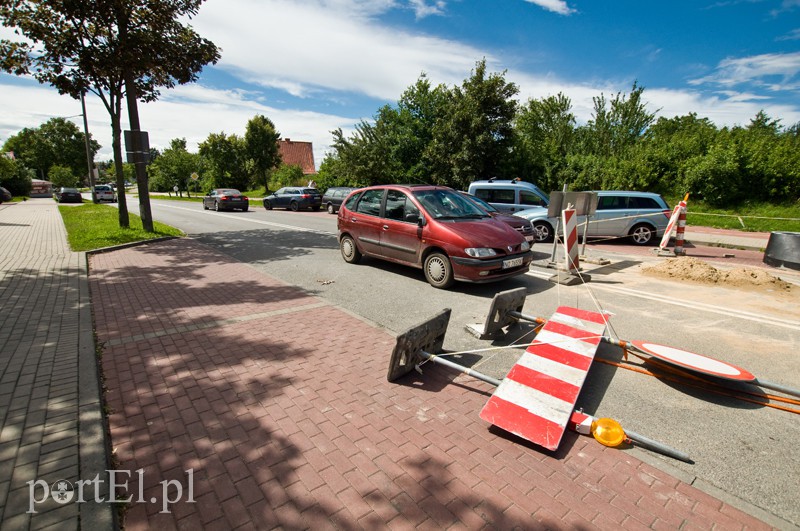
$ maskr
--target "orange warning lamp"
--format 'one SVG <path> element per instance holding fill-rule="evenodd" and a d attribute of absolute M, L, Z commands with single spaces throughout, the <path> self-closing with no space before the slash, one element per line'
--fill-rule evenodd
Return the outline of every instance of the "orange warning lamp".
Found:
<path fill-rule="evenodd" d="M 610 447 L 616 447 L 623 443 L 627 437 L 622 427 L 618 421 L 610 418 L 599 418 L 592 421 L 591 428 L 591 432 L 594 438 L 603 445 Z"/>

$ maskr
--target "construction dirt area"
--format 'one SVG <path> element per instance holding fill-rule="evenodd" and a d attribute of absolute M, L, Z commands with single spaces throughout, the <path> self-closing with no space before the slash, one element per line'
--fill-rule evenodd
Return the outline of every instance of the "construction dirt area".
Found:
<path fill-rule="evenodd" d="M 796 294 L 799 287 L 787 282 L 765 270 L 752 268 L 738 268 L 726 270 L 721 270 L 706 262 L 696 258 L 688 257 L 675 257 L 655 265 L 647 265 L 642 268 L 643 274 L 680 281 L 686 281 L 732 288 L 738 288 L 776 293 Z"/>

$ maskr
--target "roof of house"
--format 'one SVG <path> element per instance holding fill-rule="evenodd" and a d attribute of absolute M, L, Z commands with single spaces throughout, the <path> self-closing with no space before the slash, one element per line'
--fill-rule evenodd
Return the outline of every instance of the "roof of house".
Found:
<path fill-rule="evenodd" d="M 301 166 L 304 175 L 317 174 L 314 163 L 313 151 L 311 142 L 293 141 L 287 138 L 279 140 L 279 150 L 284 164 Z"/>

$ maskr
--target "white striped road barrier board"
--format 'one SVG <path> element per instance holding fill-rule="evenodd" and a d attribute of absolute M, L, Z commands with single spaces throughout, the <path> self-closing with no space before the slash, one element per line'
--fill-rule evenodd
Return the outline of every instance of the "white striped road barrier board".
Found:
<path fill-rule="evenodd" d="M 575 408 L 576 402 L 606 327 L 607 316 L 599 313 L 563 306 L 557 309 L 496 390 L 480 413 L 481 418 L 494 425 L 550 450 L 557 449 Z"/>

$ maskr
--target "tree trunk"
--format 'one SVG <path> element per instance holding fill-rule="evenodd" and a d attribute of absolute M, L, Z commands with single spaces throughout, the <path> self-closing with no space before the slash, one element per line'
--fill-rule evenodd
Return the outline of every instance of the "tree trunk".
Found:
<path fill-rule="evenodd" d="M 122 228 L 128 228 L 130 227 L 124 183 L 125 179 L 123 167 L 121 140 L 121 127 L 120 123 L 121 105 L 121 94 L 118 94 L 117 101 L 115 110 L 116 114 L 112 114 L 112 140 L 114 163 L 115 173 L 117 186 L 119 226 Z"/>
<path fill-rule="evenodd" d="M 136 153 L 135 166 L 139 196 L 140 215 L 145 232 L 154 232 L 148 189 L 148 179 L 146 167 L 146 162 L 139 136 L 140 129 L 135 82 L 131 70 L 125 69 L 125 88 L 129 119 L 132 135 L 132 149 Z"/>

